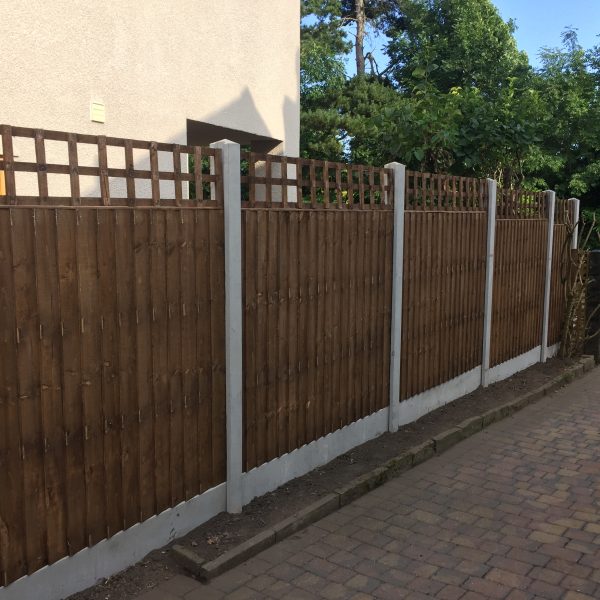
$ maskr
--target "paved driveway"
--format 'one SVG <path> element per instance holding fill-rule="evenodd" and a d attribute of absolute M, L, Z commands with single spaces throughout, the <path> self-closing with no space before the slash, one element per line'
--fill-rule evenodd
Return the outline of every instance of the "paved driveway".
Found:
<path fill-rule="evenodd" d="M 204 586 L 182 576 L 139 598 L 145 600 L 192 600 L 266 598 L 354 598 L 423 598 L 474 600 L 493 598 L 516 600 L 529 598 L 568 599 L 600 598 L 600 368 L 570 386 L 473 437 L 385 485 Z"/>

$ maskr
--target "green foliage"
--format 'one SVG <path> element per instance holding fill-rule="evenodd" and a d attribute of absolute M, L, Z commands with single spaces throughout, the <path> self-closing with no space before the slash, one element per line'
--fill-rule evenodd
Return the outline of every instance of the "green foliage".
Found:
<path fill-rule="evenodd" d="M 399 0 L 404 16 L 398 27 L 389 28 L 387 35 L 391 38 L 386 50 L 392 66 L 391 74 L 400 89 L 410 91 L 424 80 L 441 92 L 446 93 L 457 87 L 478 89 L 485 97 L 496 98 L 511 78 L 528 71 L 528 62 L 525 54 L 518 51 L 513 35 L 514 25 L 503 21 L 490 0 Z"/>
<path fill-rule="evenodd" d="M 575 32 L 567 30 L 563 35 L 563 44 L 561 48 L 545 49 L 541 52 L 542 66 L 536 76 L 536 84 L 544 104 L 543 116 L 540 120 L 542 132 L 537 164 L 531 165 L 530 174 L 541 178 L 561 195 L 593 196 L 593 191 L 600 189 L 600 99 L 598 86 L 599 80 L 600 50 L 596 48 L 586 53 L 578 43 Z"/>
<path fill-rule="evenodd" d="M 581 212 L 581 225 L 583 229 L 590 228 L 594 229 L 589 237 L 588 246 L 588 250 L 600 250 L 600 208 L 596 208 L 594 209 L 583 209 Z"/>
<path fill-rule="evenodd" d="M 554 188 L 560 196 L 579 196 L 589 203 L 600 196 L 600 46 L 586 51 L 579 46 L 575 31 L 565 31 L 561 48 L 543 49 L 541 69 L 533 70 L 525 54 L 516 48 L 513 22 L 504 22 L 491 0 L 365 0 L 365 13 L 372 28 L 387 41 L 384 48 L 390 64 L 378 75 L 347 77 L 344 66 L 353 46 L 347 25 L 355 11 L 354 0 L 303 0 L 304 22 L 302 30 L 302 85 L 301 150 L 304 156 L 376 164 L 397 160 L 417 169 L 496 178 L 504 185 L 534 190 Z"/>

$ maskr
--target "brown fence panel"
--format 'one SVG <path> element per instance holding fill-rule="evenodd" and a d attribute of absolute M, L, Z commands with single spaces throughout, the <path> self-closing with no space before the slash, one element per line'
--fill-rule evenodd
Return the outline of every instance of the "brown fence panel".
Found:
<path fill-rule="evenodd" d="M 487 214 L 482 211 L 410 210 L 405 213 L 404 266 L 401 383 L 400 398 L 403 400 L 443 383 L 481 364 L 482 349 L 484 288 L 485 284 Z"/>
<path fill-rule="evenodd" d="M 573 220 L 568 201 L 563 199 L 556 199 L 552 263 L 550 307 L 549 320 L 548 345 L 558 344 L 562 338 L 564 321 L 566 314 L 566 288 L 569 271 L 570 239 L 569 233 Z"/>
<path fill-rule="evenodd" d="M 564 320 L 566 312 L 566 285 L 567 281 L 569 264 L 570 242 L 567 225 L 563 223 L 559 223 L 554 226 L 553 252 L 552 263 L 550 307 L 548 339 L 548 345 L 553 345 L 559 343 L 562 339 Z"/>
<path fill-rule="evenodd" d="M 389 354 L 393 209 L 385 170 L 243 153 L 243 158 L 249 161 L 242 213 L 244 298 L 244 462 L 246 471 L 388 406 Z"/>
<path fill-rule="evenodd" d="M 540 218 L 499 218 L 496 225 L 491 342 L 491 365 L 492 367 L 533 349 L 541 343 L 548 220 Z"/>
<path fill-rule="evenodd" d="M 6 195 L 0 201 L 0 480 L 0 585 L 4 585 L 129 527 L 225 481 L 224 225 L 222 201 L 207 198 L 211 185 L 220 187 L 219 178 L 208 173 L 177 174 L 178 147 L 108 138 L 108 143 L 122 149 L 125 160 L 131 147 L 172 154 L 173 173 L 137 170 L 130 173 L 113 166 L 107 172 L 153 182 L 149 199 L 136 199 L 135 185 L 122 186 L 130 197 L 112 198 L 103 157 L 106 139 L 3 127 L 3 148 L 10 150 L 14 135 L 34 136 L 36 163 L 17 162 L 5 152 L 9 173 L 37 172 L 38 195 L 21 194 L 11 175 Z M 77 156 L 69 151 L 71 197 L 47 195 L 47 173 L 63 172 L 63 165 L 45 163 L 44 140 L 64 141 L 65 150 L 72 140 L 99 148 L 97 178 L 107 177 L 99 197 L 79 196 Z M 189 183 L 193 178 L 199 181 L 199 196 L 194 200 L 155 197 L 161 180 Z M 220 161 L 220 153 L 205 150 L 215 163 Z"/>

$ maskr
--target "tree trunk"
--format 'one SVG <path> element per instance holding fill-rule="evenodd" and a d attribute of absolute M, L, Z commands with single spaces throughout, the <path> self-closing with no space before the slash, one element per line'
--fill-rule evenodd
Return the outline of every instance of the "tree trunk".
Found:
<path fill-rule="evenodd" d="M 356 69 L 357 75 L 365 75 L 365 66 L 364 43 L 366 18 L 365 11 L 365 0 L 355 0 L 356 18 L 356 42 L 355 46 L 356 60 Z"/>

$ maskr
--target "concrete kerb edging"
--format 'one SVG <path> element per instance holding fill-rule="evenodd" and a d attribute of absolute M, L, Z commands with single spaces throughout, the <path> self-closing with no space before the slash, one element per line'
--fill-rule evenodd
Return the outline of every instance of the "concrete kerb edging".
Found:
<path fill-rule="evenodd" d="M 215 559 L 207 562 L 192 549 L 179 545 L 174 545 L 172 549 L 176 561 L 198 579 L 205 582 L 244 562 L 269 547 L 328 515 L 388 481 L 436 455 L 444 452 L 462 440 L 475 434 L 490 425 L 515 413 L 582 375 L 595 367 L 594 357 L 585 355 L 574 365 L 546 384 L 510 402 L 468 419 L 456 426 L 449 429 L 389 460 L 382 466 L 376 468 L 311 504 L 302 510 L 272 527 L 258 534 Z"/>

